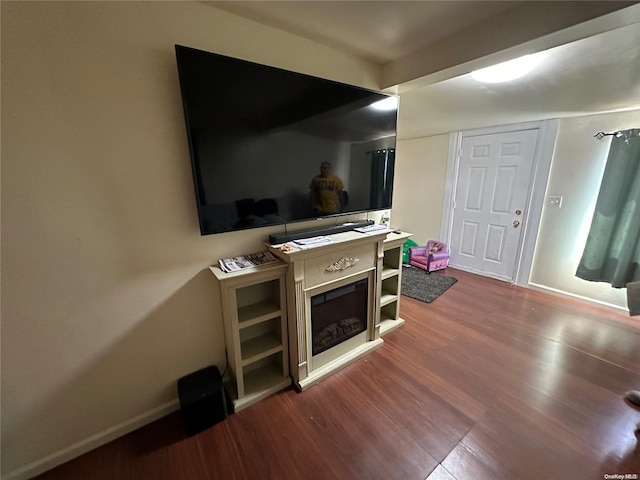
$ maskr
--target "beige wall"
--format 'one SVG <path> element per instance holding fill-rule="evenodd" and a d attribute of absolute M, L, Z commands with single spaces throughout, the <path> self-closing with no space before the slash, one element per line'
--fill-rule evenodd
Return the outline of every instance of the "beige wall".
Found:
<path fill-rule="evenodd" d="M 397 147 L 397 157 L 394 181 L 394 189 L 393 208 L 391 214 L 391 225 L 414 234 L 412 238 L 417 244 L 423 244 L 430 239 L 439 239 L 443 204 L 449 144 L 449 134 L 399 141 Z M 399 114 L 402 115 L 402 107 Z"/>
<path fill-rule="evenodd" d="M 608 152 L 611 136 L 599 141 L 592 136 L 601 131 L 608 132 L 640 126 L 640 110 L 603 114 L 561 119 L 559 124 L 558 135 L 546 195 L 563 196 L 561 209 L 545 205 L 543 212 L 530 279 L 531 284 L 621 307 L 626 308 L 626 289 L 615 289 L 605 283 L 590 282 L 574 277 L 586 241 Z"/>
<path fill-rule="evenodd" d="M 16 478 L 53 464 L 176 407 L 175 381 L 181 376 L 212 363 L 224 368 L 224 349 L 219 294 L 207 266 L 221 257 L 258 250 L 275 229 L 262 229 L 203 237 L 199 234 L 173 46 L 177 43 L 376 89 L 379 68 L 320 45 L 224 13 L 203 2 L 2 2 L 2 473 Z"/>

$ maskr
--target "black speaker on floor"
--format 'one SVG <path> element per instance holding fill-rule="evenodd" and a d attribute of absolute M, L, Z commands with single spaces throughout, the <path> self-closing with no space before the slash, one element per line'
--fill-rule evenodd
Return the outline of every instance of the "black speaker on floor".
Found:
<path fill-rule="evenodd" d="M 194 435 L 224 420 L 228 413 L 233 413 L 233 405 L 228 393 L 224 387 L 220 373 L 216 366 L 209 366 L 178 379 L 177 385 L 182 417 L 187 435 Z"/>

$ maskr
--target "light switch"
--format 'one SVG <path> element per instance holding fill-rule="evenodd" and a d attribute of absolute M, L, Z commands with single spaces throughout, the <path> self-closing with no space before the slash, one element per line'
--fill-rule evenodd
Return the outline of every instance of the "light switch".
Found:
<path fill-rule="evenodd" d="M 561 196 L 548 196 L 547 199 L 547 205 L 553 207 L 560 208 L 562 204 L 563 197 Z"/>

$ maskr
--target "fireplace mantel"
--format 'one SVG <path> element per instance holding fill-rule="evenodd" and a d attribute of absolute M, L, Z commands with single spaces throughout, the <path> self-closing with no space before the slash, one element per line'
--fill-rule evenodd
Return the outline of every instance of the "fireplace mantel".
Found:
<path fill-rule="evenodd" d="M 395 283 L 399 285 L 401 270 L 401 245 L 411 234 L 382 232 L 370 234 L 365 234 L 353 231 L 330 235 L 331 242 L 307 249 L 296 249 L 285 252 L 276 245 L 268 247 L 272 253 L 288 264 L 286 278 L 290 372 L 296 387 L 303 390 L 317 383 L 329 375 L 382 345 L 384 340 L 380 337 L 381 303 L 385 251 L 390 245 L 396 248 L 394 255 L 398 257 L 395 261 Z M 362 334 L 347 340 L 317 355 L 312 356 L 311 327 L 311 297 L 365 279 L 368 283 L 367 328 Z M 395 325 L 400 326 L 402 321 L 394 318 Z"/>

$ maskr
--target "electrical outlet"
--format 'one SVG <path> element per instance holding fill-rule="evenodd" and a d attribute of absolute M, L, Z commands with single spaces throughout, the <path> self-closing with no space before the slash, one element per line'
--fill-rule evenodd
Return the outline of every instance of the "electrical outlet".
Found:
<path fill-rule="evenodd" d="M 547 199 L 547 205 L 553 207 L 559 208 L 562 206 L 562 202 L 563 198 L 562 196 L 548 196 Z"/>

